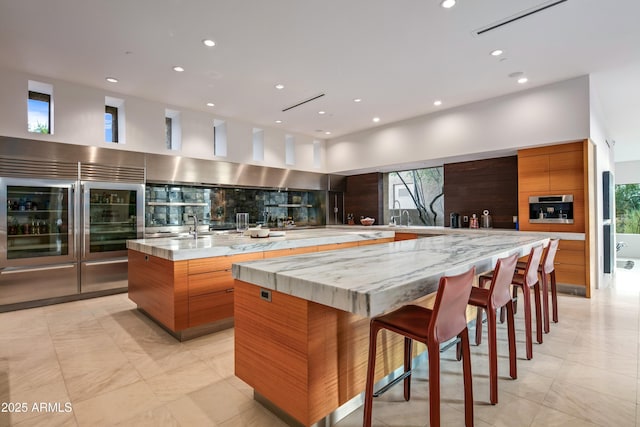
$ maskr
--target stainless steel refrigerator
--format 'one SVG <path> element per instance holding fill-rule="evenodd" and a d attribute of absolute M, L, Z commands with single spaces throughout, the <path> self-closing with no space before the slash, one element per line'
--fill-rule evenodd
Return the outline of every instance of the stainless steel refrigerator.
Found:
<path fill-rule="evenodd" d="M 41 161 L 0 158 L 0 170 L 6 177 L 0 177 L 0 311 L 59 301 L 84 295 L 112 292 L 127 289 L 127 259 L 126 240 L 142 238 L 144 233 L 144 169 L 75 162 Z M 36 174 L 43 178 L 33 178 Z"/>

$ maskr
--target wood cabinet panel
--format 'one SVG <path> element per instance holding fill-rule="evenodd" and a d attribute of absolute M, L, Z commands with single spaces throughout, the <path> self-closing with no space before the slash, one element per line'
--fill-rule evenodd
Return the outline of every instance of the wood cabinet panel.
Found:
<path fill-rule="evenodd" d="M 216 272 L 212 272 L 189 275 L 189 297 L 206 294 L 214 292 L 225 291 L 229 289 L 233 289 L 233 284 L 234 282 L 231 271 L 220 271 Z"/>
<path fill-rule="evenodd" d="M 337 336 L 337 311 L 325 306 L 273 291 L 270 302 L 260 299 L 259 287 L 236 280 L 235 327 L 235 374 L 258 392 L 304 425 L 310 425 L 338 407 L 337 361 L 338 357 Z"/>
<path fill-rule="evenodd" d="M 394 241 L 399 241 L 417 239 L 417 237 L 418 237 L 416 233 L 400 233 L 396 232 L 395 234 Z"/>
<path fill-rule="evenodd" d="M 550 188 L 549 175 L 549 155 L 539 155 L 537 156 L 518 157 L 518 181 L 519 191 L 536 192 L 548 192 Z"/>
<path fill-rule="evenodd" d="M 560 250 L 575 251 L 580 251 L 584 252 L 585 248 L 585 241 L 579 240 L 560 240 L 558 249 Z"/>
<path fill-rule="evenodd" d="M 394 238 L 380 238 L 382 239 L 378 239 L 362 241 L 357 242 L 357 246 L 366 246 L 370 245 L 387 243 L 395 241 L 394 240 Z"/>
<path fill-rule="evenodd" d="M 347 242 L 343 243 L 339 243 L 323 245 L 318 246 L 318 251 L 336 250 L 349 248 L 356 247 L 358 246 L 358 242 Z"/>
<path fill-rule="evenodd" d="M 264 252 L 264 258 L 266 259 L 270 258 L 286 256 L 302 254 L 315 252 L 319 251 L 317 246 L 307 246 L 309 247 L 291 248 L 277 250 L 267 251 Z"/>
<path fill-rule="evenodd" d="M 585 286 L 586 278 L 585 270 L 585 266 L 566 264 L 560 264 L 555 266 L 556 275 L 556 279 L 558 283 L 572 284 L 577 285 Z"/>
<path fill-rule="evenodd" d="M 253 253 L 241 254 L 226 256 L 214 257 L 188 260 L 189 274 L 195 274 L 213 271 L 230 270 L 233 263 L 254 260 L 263 259 L 263 252 L 257 252 Z"/>
<path fill-rule="evenodd" d="M 554 265 L 557 266 L 567 264 L 580 266 L 584 267 L 585 263 L 585 255 L 583 251 L 559 250 L 556 254 Z"/>
<path fill-rule="evenodd" d="M 222 291 L 199 295 L 189 297 L 189 327 L 193 327 L 232 317 L 234 313 L 234 293 L 233 288 Z"/>
<path fill-rule="evenodd" d="M 583 157 L 583 151 L 575 151 L 563 152 L 549 155 L 549 188 L 552 193 L 564 194 L 568 191 L 575 190 L 582 190 L 584 186 Z"/>

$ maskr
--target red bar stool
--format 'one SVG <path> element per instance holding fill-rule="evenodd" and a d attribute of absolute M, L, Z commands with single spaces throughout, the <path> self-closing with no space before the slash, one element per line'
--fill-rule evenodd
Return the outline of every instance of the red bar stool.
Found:
<path fill-rule="evenodd" d="M 510 375 L 512 379 L 517 379 L 515 327 L 513 303 L 510 290 L 510 286 L 515 271 L 518 255 L 514 255 L 497 260 L 496 266 L 490 279 L 485 276 L 480 276 L 480 287 L 473 287 L 470 295 L 469 304 L 478 307 L 478 312 L 476 322 L 476 342 L 479 343 L 482 332 L 482 309 L 487 312 L 488 344 L 490 391 L 490 404 L 498 404 L 498 398 L 497 331 L 496 326 L 497 321 L 496 312 L 499 308 L 507 307 L 507 318 L 510 370 Z M 487 279 L 491 281 L 489 288 L 484 288 L 484 283 Z"/>
<path fill-rule="evenodd" d="M 554 261 L 559 245 L 559 239 L 551 239 L 544 253 L 538 272 L 541 278 L 542 287 L 542 308 L 544 319 L 544 332 L 548 334 L 550 330 L 549 311 L 549 286 L 550 284 L 553 322 L 558 323 L 557 290 L 556 279 Z M 526 267 L 526 262 L 522 261 L 517 264 L 517 269 L 524 270 Z"/>
<path fill-rule="evenodd" d="M 467 427 L 473 426 L 473 402 L 470 351 L 466 314 L 466 307 L 468 303 L 476 267 L 460 275 L 440 278 L 439 285 L 433 310 L 415 305 L 408 305 L 386 314 L 371 319 L 370 328 L 367 379 L 365 392 L 364 415 L 363 426 L 370 427 L 371 423 L 377 337 L 379 329 L 387 329 L 404 336 L 404 397 L 408 402 L 410 395 L 412 341 L 417 340 L 427 345 L 429 365 L 429 383 L 430 427 L 440 426 L 440 344 L 458 336 L 461 341 L 464 389 L 465 423 Z"/>
<path fill-rule="evenodd" d="M 538 278 L 538 269 L 542 255 L 543 249 L 543 245 L 532 248 L 528 258 L 523 273 L 516 272 L 513 276 L 511 284 L 513 287 L 513 298 L 514 314 L 516 310 L 517 294 L 517 288 L 523 289 L 526 350 L 526 358 L 529 359 L 533 358 L 532 347 L 531 304 L 530 289 L 533 289 L 534 293 L 536 313 L 536 334 L 537 342 L 541 344 L 543 342 L 542 333 L 542 316 L 540 286 Z M 485 275 L 481 275 L 479 279 L 479 283 L 492 279 L 493 272 Z M 476 344 L 480 344 L 480 336 L 476 333 Z M 476 327 L 482 324 L 477 322 Z"/>

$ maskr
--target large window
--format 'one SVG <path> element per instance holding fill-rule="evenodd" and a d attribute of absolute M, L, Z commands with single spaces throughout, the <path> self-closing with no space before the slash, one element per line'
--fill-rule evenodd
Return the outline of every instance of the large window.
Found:
<path fill-rule="evenodd" d="M 430 168 L 388 173 L 386 177 L 388 208 L 387 212 L 389 221 L 395 220 L 396 224 L 408 225 L 407 223 L 415 225 L 444 226 L 443 186 L 444 182 L 442 166 Z"/>
<path fill-rule="evenodd" d="M 640 234 L 640 184 L 620 184 L 615 186 L 616 224 L 616 232 L 626 234 Z"/>
<path fill-rule="evenodd" d="M 118 143 L 118 109 L 119 108 L 107 105 L 105 107 L 105 141 L 108 142 Z"/>

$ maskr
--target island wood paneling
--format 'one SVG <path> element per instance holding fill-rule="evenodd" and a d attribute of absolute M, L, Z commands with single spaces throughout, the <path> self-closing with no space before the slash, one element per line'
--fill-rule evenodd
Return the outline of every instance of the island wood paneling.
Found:
<path fill-rule="evenodd" d="M 235 374 L 262 395 L 304 425 L 311 425 L 339 406 L 338 399 L 338 385 L 337 310 L 272 290 L 270 302 L 260 298 L 260 287 L 236 280 L 235 325 Z"/>
<path fill-rule="evenodd" d="M 375 218 L 376 224 L 380 224 L 383 219 L 383 214 L 382 210 L 383 202 L 382 174 L 378 173 L 365 174 L 349 176 L 346 179 L 346 190 L 344 196 L 345 214 L 354 214 L 355 223 L 360 226 L 360 216 Z"/>
<path fill-rule="evenodd" d="M 482 160 L 448 164 L 444 164 L 444 194 L 445 226 L 450 226 L 450 213 L 456 212 L 463 216 L 471 217 L 475 213 L 479 218 L 485 209 L 489 211 L 492 218 L 493 228 L 514 229 L 513 216 L 518 214 L 518 167 L 517 156 L 504 157 Z M 470 223 L 462 223 L 462 227 L 468 227 Z"/>
<path fill-rule="evenodd" d="M 128 250 L 128 294 L 130 299 L 146 312 L 159 322 L 174 331 L 182 330 L 188 327 L 188 266 L 186 261 L 176 262 L 130 250 Z"/>

